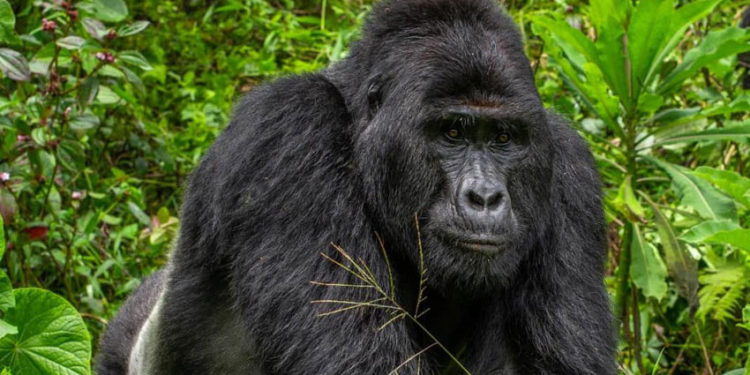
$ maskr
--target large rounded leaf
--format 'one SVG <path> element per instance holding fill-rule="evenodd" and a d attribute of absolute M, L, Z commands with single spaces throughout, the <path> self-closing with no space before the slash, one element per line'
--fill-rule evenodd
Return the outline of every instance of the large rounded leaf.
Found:
<path fill-rule="evenodd" d="M 16 306 L 7 312 L 5 321 L 18 327 L 18 334 L 10 335 L 0 339 L 0 367 L 8 366 L 13 374 L 34 375 L 90 375 L 91 341 L 90 336 L 80 315 L 65 299 L 49 291 L 35 288 L 15 289 Z"/>

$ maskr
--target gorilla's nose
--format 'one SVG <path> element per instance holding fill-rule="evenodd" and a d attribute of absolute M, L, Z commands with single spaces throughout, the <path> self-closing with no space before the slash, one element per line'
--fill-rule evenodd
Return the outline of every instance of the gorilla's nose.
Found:
<path fill-rule="evenodd" d="M 487 210 L 487 213 L 493 214 L 500 211 L 503 206 L 506 193 L 505 189 L 501 185 L 480 182 L 467 184 L 461 196 L 461 203 L 465 209 L 482 212 Z"/>

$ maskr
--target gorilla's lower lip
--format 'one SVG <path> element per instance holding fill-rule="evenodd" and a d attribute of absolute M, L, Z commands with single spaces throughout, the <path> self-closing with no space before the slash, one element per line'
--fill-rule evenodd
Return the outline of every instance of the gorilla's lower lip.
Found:
<path fill-rule="evenodd" d="M 465 250 L 479 252 L 488 255 L 496 254 L 500 251 L 501 247 L 500 243 L 485 241 L 458 241 L 457 246 Z"/>

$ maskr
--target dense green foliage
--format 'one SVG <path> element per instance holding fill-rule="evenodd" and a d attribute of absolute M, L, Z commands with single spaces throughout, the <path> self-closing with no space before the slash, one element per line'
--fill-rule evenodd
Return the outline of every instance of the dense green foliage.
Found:
<path fill-rule="evenodd" d="M 138 280 L 164 264 L 177 230 L 181 189 L 186 177 L 228 119 L 233 101 L 258 83 L 280 75 L 316 70 L 345 55 L 371 1 L 149 0 L 124 2 L 120 0 L 0 0 L 0 212 L 5 224 L 0 233 L 0 369 L 16 374 L 87 374 L 92 344 Z M 735 27 L 747 1 L 590 0 L 542 0 L 529 2 L 506 0 L 505 4 L 522 27 L 544 103 L 569 117 L 589 141 L 598 162 L 605 190 L 610 239 L 609 284 L 615 313 L 621 321 L 620 371 L 627 374 L 743 374 L 750 374 L 750 110 L 750 93 L 740 87 L 742 70 L 736 68 L 738 53 L 750 50 L 750 32 Z"/>

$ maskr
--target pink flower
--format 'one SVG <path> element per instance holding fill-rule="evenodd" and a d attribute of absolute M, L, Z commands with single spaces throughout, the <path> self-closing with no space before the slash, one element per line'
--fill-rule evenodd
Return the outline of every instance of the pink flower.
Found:
<path fill-rule="evenodd" d="M 75 191 L 71 193 L 71 199 L 76 200 L 81 200 L 82 198 L 82 193 L 78 191 Z"/>
<path fill-rule="evenodd" d="M 9 181 L 10 177 L 10 174 L 7 172 L 1 172 L 0 175 L 0 181 L 5 182 Z"/>
<path fill-rule="evenodd" d="M 56 27 L 56 23 L 54 21 L 48 20 L 45 18 L 43 18 L 42 21 L 42 29 L 45 31 L 52 32 L 54 31 Z"/>

